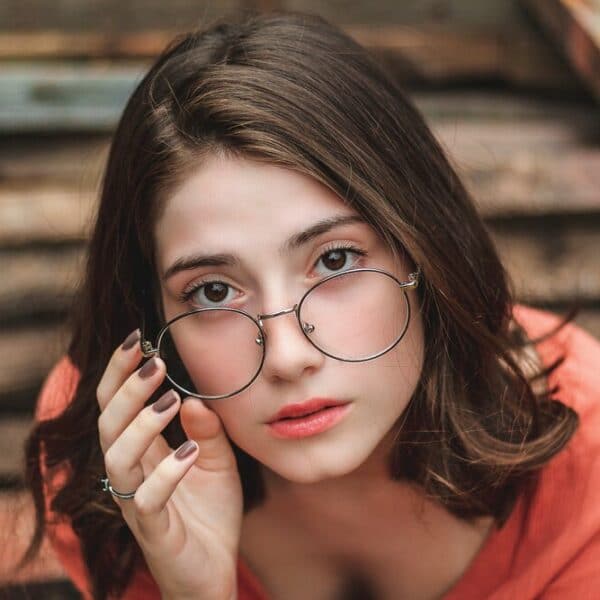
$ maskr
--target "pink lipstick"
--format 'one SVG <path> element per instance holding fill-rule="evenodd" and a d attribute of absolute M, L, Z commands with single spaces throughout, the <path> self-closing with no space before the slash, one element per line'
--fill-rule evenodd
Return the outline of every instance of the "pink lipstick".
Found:
<path fill-rule="evenodd" d="M 280 410 L 268 424 L 269 428 L 276 437 L 298 439 L 323 432 L 335 426 L 350 410 L 349 403 L 331 399 L 315 398 L 305 403 L 289 405 Z"/>

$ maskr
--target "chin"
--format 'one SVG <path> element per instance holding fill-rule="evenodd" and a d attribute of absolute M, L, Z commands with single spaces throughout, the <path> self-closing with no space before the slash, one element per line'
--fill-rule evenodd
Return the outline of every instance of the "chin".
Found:
<path fill-rule="evenodd" d="M 303 484 L 316 484 L 325 481 L 341 478 L 350 474 L 363 464 L 365 457 L 349 456 L 344 457 L 346 460 L 340 460 L 338 455 L 337 461 L 334 457 L 329 461 L 312 457 L 305 457 L 295 461 L 290 461 L 284 464 L 272 464 L 262 463 L 278 476 L 290 483 Z"/>

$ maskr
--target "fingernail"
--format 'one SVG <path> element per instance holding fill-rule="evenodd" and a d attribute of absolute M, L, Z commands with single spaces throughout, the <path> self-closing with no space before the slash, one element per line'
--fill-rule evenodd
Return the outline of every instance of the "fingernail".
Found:
<path fill-rule="evenodd" d="M 196 450 L 197 446 L 196 441 L 188 440 L 184 443 L 183 443 L 175 453 L 175 458 L 182 460 L 190 455 Z"/>
<path fill-rule="evenodd" d="M 140 330 L 136 328 L 136 330 L 129 334 L 125 340 L 122 345 L 122 350 L 129 350 L 139 341 L 140 337 Z"/>
<path fill-rule="evenodd" d="M 139 376 L 143 379 L 149 378 L 151 376 L 156 372 L 158 368 L 158 364 L 155 358 L 153 357 L 143 365 L 139 371 Z"/>
<path fill-rule="evenodd" d="M 156 401 L 153 405 L 153 410 L 158 413 L 164 412 L 170 407 L 177 401 L 177 393 L 173 390 L 169 390 Z"/>

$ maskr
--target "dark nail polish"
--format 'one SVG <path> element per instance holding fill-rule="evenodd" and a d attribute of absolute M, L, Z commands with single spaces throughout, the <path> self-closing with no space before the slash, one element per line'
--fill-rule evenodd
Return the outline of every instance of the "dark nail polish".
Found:
<path fill-rule="evenodd" d="M 141 330 L 137 329 L 130 334 L 125 340 L 122 345 L 122 350 L 129 350 L 139 341 L 140 337 L 140 331 Z"/>
<path fill-rule="evenodd" d="M 175 453 L 175 457 L 180 460 L 181 460 L 187 457 L 195 451 L 198 445 L 192 440 L 188 440 L 179 447 L 179 449 Z"/>
<path fill-rule="evenodd" d="M 149 378 L 151 376 L 156 372 L 158 368 L 158 364 L 155 358 L 152 358 L 144 364 L 139 371 L 139 376 L 143 379 Z"/>
<path fill-rule="evenodd" d="M 174 390 L 169 390 L 156 401 L 153 405 L 153 410 L 158 413 L 164 412 L 170 407 L 177 401 L 177 395 Z"/>

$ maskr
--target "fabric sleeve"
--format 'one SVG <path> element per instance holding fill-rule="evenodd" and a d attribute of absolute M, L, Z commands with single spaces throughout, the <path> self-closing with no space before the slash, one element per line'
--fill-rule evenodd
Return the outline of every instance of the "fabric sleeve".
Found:
<path fill-rule="evenodd" d="M 541 600 L 563 600 L 567 598 L 577 598 L 577 600 L 597 600 L 600 587 L 600 533 L 598 533 L 558 575 L 541 596 Z"/>

